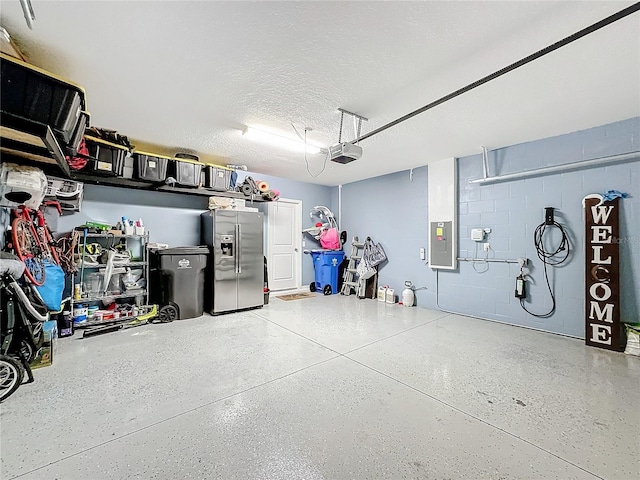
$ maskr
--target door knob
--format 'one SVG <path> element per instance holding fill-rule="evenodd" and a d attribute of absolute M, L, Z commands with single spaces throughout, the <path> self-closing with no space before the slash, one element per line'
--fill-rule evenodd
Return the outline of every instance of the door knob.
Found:
<path fill-rule="evenodd" d="M 297 247 L 293 249 L 295 250 L 293 251 L 298 252 L 298 248 Z"/>

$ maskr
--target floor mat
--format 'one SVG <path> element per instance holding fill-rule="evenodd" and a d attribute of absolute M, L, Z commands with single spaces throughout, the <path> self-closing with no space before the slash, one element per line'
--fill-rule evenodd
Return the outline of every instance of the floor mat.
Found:
<path fill-rule="evenodd" d="M 310 298 L 315 297 L 315 294 L 307 292 L 303 292 L 299 293 L 289 294 L 277 296 L 279 299 L 287 301 L 296 300 L 306 298 Z"/>

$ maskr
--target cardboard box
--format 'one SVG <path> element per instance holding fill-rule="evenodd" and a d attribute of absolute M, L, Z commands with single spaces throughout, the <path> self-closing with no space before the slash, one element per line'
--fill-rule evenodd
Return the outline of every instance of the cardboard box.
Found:
<path fill-rule="evenodd" d="M 32 369 L 35 369 L 51 365 L 53 362 L 57 333 L 57 321 L 48 321 L 43 324 L 44 343 L 40 349 L 39 349 L 30 365 Z"/>

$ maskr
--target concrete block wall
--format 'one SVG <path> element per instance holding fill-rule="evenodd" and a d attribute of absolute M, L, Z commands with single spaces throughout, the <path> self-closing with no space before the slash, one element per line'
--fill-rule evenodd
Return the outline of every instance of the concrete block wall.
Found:
<path fill-rule="evenodd" d="M 561 267 L 550 270 L 550 278 L 557 300 L 557 311 L 551 318 L 541 319 L 526 314 L 514 296 L 515 278 L 519 271 L 518 265 L 492 263 L 488 265 L 460 262 L 457 271 L 442 271 L 437 274 L 419 261 L 418 252 L 421 246 L 427 247 L 428 208 L 426 203 L 428 166 L 414 170 L 414 181 L 410 181 L 409 172 L 400 172 L 343 186 L 343 213 L 342 226 L 350 235 L 371 236 L 384 245 L 389 257 L 389 263 L 381 269 L 380 282 L 401 290 L 406 279 L 429 289 L 417 293 L 418 305 L 436 309 L 438 304 L 444 309 L 484 318 L 584 338 L 584 249 L 583 220 L 581 200 L 585 195 L 615 189 L 629 193 L 632 197 L 622 201 L 620 224 L 622 242 L 620 246 L 622 296 L 622 319 L 638 322 L 640 278 L 640 161 L 482 186 L 470 184 L 468 180 L 482 178 L 482 160 L 479 154 L 458 159 L 459 197 L 459 257 L 484 257 L 483 249 L 470 239 L 470 228 L 487 227 L 493 229 L 487 240 L 493 249 L 488 254 L 494 258 L 513 259 L 524 256 L 530 259 L 529 309 L 538 313 L 548 312 L 551 302 L 544 278 L 543 265 L 536 255 L 533 239 L 535 229 L 544 220 L 544 206 L 556 207 L 556 220 L 567 228 L 572 252 L 569 261 Z M 640 117 L 625 121 L 559 136 L 499 149 L 490 153 L 489 163 L 492 176 L 640 150 Z M 558 244 L 558 232 L 551 232 L 550 244 Z M 439 285 L 438 303 L 435 298 L 436 281 Z"/>

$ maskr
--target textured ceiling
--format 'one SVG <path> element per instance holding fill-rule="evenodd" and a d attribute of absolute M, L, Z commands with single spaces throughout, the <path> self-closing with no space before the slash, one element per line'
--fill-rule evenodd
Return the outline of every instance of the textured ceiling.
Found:
<path fill-rule="evenodd" d="M 629 2 L 170 2 L 80 2 L 32 1 L 37 19 L 33 31 L 27 29 L 18 0 L 3 0 L 0 20 L 33 63 L 85 86 L 93 125 L 117 130 L 141 143 L 160 145 L 172 153 L 189 150 L 218 163 L 245 163 L 251 171 L 328 185 L 335 185 L 427 164 L 432 160 L 478 153 L 482 144 L 494 148 L 578 130 L 640 115 L 640 14 L 637 13 L 515 71 L 362 142 L 363 158 L 346 166 L 328 162 L 325 171 L 314 179 L 306 172 L 304 155 L 246 140 L 239 131 L 245 126 L 256 126 L 296 138 L 291 124 L 310 128 L 309 141 L 325 147 L 338 141 L 339 106 L 369 118 L 362 132 L 372 130 L 550 44 L 633 3 Z M 309 169 L 316 175 L 323 167 L 324 155 L 308 155 Z M 346 122 L 343 140 L 354 139 L 352 122 Z"/>

